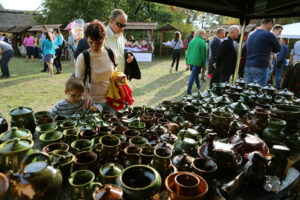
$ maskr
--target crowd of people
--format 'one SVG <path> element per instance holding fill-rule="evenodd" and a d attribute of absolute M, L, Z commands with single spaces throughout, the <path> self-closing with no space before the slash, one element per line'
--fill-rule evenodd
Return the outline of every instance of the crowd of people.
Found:
<path fill-rule="evenodd" d="M 180 33 L 176 32 L 170 46 L 173 50 L 173 59 L 171 64 L 170 73 L 172 73 L 173 67 L 176 61 L 176 66 L 175 71 L 178 72 L 178 65 L 180 57 L 180 49 L 184 47 L 185 51 L 186 70 L 190 70 L 191 74 L 188 82 L 187 91 L 190 95 L 194 81 L 198 90 L 201 86 L 200 79 L 205 82 L 206 69 L 208 68 L 207 77 L 210 78 L 210 88 L 215 83 L 221 83 L 228 82 L 233 79 L 236 69 L 236 64 L 240 39 L 240 27 L 236 25 L 232 25 L 227 31 L 223 28 L 219 28 L 215 30 L 213 39 L 210 41 L 211 31 L 200 29 L 194 34 L 193 30 L 182 42 Z M 299 70 L 296 64 L 300 61 L 300 41 L 296 42 L 290 54 L 290 61 L 287 60 L 289 51 L 288 46 L 288 39 L 284 37 L 278 38 L 283 30 L 283 26 L 275 23 L 275 19 L 271 18 L 262 19 L 261 25 L 256 27 L 253 31 L 249 33 L 247 38 L 242 45 L 242 54 L 239 66 L 238 75 L 249 83 L 256 82 L 262 86 L 266 86 L 273 83 L 274 78 L 274 86 L 278 89 L 285 87 L 288 80 L 282 82 L 283 73 L 289 64 L 293 65 L 293 72 L 294 76 Z M 299 95 L 299 88 L 300 82 L 298 73 L 298 81 L 294 85 L 292 91 Z M 297 80 L 295 76 L 293 80 Z"/>

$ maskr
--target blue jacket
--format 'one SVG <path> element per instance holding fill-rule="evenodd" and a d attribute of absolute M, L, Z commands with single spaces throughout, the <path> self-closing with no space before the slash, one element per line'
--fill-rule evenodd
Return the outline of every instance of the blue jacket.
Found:
<path fill-rule="evenodd" d="M 275 53 L 280 51 L 280 45 L 274 34 L 263 29 L 257 29 L 248 39 L 247 52 L 245 68 L 246 67 L 266 68 L 269 67 L 270 60 L 270 56 L 271 52 Z"/>
<path fill-rule="evenodd" d="M 222 41 L 217 37 L 214 37 L 211 43 L 211 61 L 212 63 L 216 63 L 216 57 L 218 56 L 221 44 Z"/>
<path fill-rule="evenodd" d="M 42 41 L 42 45 L 41 45 L 43 50 L 43 54 L 44 56 L 48 54 L 52 54 L 55 55 L 55 53 L 54 42 L 52 41 L 47 40 L 49 39 L 45 39 Z"/>
<path fill-rule="evenodd" d="M 76 50 L 74 53 L 75 60 L 79 55 L 79 54 L 83 52 L 83 51 L 88 49 L 90 48 L 86 38 L 82 38 L 84 39 L 81 39 L 78 43 Z"/>

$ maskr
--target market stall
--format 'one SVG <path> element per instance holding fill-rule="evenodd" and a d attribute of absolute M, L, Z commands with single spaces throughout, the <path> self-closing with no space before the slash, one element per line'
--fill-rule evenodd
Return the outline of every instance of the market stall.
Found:
<path fill-rule="evenodd" d="M 154 32 L 157 28 L 157 22 L 128 22 L 124 32 L 127 38 L 127 42 L 125 46 L 125 49 L 132 51 L 137 61 L 147 62 L 151 62 L 152 61 L 152 57 L 154 50 L 154 43 L 153 36 Z M 141 38 L 137 40 L 130 38 L 132 39 L 129 38 L 128 31 L 142 31 L 146 32 L 145 37 Z"/>
<path fill-rule="evenodd" d="M 169 47 L 168 49 L 168 47 L 163 45 L 163 41 L 167 41 L 167 36 L 168 32 L 171 32 L 172 31 L 173 36 L 176 30 L 177 31 L 182 32 L 174 26 L 170 24 L 165 24 L 167 25 L 164 25 L 157 30 L 160 32 L 160 48 L 159 55 L 161 58 L 162 54 L 162 50 L 164 47 L 165 51 L 165 55 L 167 56 L 168 54 Z"/>

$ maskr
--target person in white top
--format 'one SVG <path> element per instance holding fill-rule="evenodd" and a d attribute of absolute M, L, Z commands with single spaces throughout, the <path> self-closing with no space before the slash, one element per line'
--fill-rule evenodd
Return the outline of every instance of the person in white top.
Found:
<path fill-rule="evenodd" d="M 114 67 L 112 62 L 104 45 L 107 32 L 104 25 L 97 20 L 93 20 L 87 27 L 85 31 L 85 36 L 90 47 L 87 51 L 88 51 L 90 59 L 90 70 L 91 80 L 85 83 L 86 89 L 83 95 L 85 100 L 83 106 L 85 110 L 93 103 L 97 105 L 101 105 L 104 112 L 111 112 L 113 115 L 115 112 L 112 107 L 109 106 L 106 99 L 110 84 L 110 79 L 112 76 L 114 71 Z M 85 80 L 85 69 L 86 69 L 83 52 L 81 53 L 76 60 L 75 69 L 75 76 L 80 78 L 81 80 Z"/>
<path fill-rule="evenodd" d="M 123 32 L 126 26 L 127 20 L 127 16 L 123 10 L 119 9 L 114 9 L 111 13 L 110 20 L 108 26 L 106 27 L 107 31 L 107 38 L 105 42 L 105 46 L 112 49 L 115 53 L 118 66 L 118 70 L 124 72 L 125 64 L 125 62 L 130 63 L 131 63 L 133 59 L 134 58 L 130 55 L 129 54 L 125 61 L 124 51 L 126 42 L 124 36 L 123 37 Z"/>

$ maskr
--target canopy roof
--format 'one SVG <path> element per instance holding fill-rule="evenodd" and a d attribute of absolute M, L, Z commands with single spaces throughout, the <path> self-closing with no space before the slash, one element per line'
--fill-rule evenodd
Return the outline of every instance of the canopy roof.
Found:
<path fill-rule="evenodd" d="M 157 30 L 161 32 L 166 31 L 177 31 L 181 32 L 181 30 L 180 30 L 174 26 L 170 24 L 165 24 L 167 25 L 164 25 Z"/>
<path fill-rule="evenodd" d="M 44 27 L 45 25 L 48 29 L 52 29 L 61 28 L 62 24 L 45 24 Z M 41 28 L 43 25 L 35 25 L 31 27 L 28 31 L 33 32 L 42 30 L 41 29 Z"/>
<path fill-rule="evenodd" d="M 14 32 L 12 29 L 15 27 L 19 27 L 18 28 L 16 32 L 21 32 L 25 30 L 28 26 L 32 26 L 33 25 L 35 21 L 34 19 L 35 13 L 31 12 L 14 10 L 2 9 L 0 9 L 0 32 L 6 32 L 10 30 L 12 31 L 9 32 Z M 20 29 L 25 28 L 22 30 Z"/>
<path fill-rule="evenodd" d="M 300 16 L 300 0 L 211 0 L 207 1 L 203 0 L 150 0 L 145 0 L 159 3 L 171 5 L 197 10 L 218 14 L 242 19 L 258 19 L 272 17 L 285 17 Z"/>
<path fill-rule="evenodd" d="M 217 25 L 212 27 L 211 30 L 214 31 L 218 29 L 219 28 L 223 28 L 227 31 L 233 24 L 220 24 L 222 25 Z M 257 24 L 248 24 L 245 29 L 246 34 L 247 33 L 253 30 Z M 234 24 L 237 25 L 239 24 Z M 239 26 L 241 27 L 240 24 Z"/>
<path fill-rule="evenodd" d="M 127 27 L 126 25 L 125 30 L 156 30 L 157 28 L 157 24 L 159 23 L 155 22 L 127 22 Z"/>
<path fill-rule="evenodd" d="M 292 39 L 296 39 L 300 38 L 300 23 L 295 23 L 291 24 L 283 25 L 283 30 L 280 36 L 278 37 L 286 37 Z"/>

